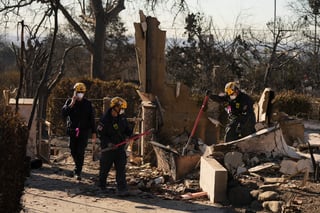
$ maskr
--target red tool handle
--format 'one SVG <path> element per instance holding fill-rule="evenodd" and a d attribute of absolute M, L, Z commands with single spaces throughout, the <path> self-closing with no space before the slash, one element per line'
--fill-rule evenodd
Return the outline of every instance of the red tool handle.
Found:
<path fill-rule="evenodd" d="M 151 130 L 148 130 L 142 133 L 138 134 L 135 135 L 129 138 L 124 141 L 121 142 L 117 144 L 115 144 L 115 147 L 118 147 L 129 142 L 133 140 L 135 140 L 145 135 L 150 134 L 153 130 L 154 129 L 149 129 Z"/>
<path fill-rule="evenodd" d="M 108 147 L 101 150 L 101 152 L 109 151 L 117 148 L 122 145 L 131 142 L 129 141 L 135 140 L 145 135 L 147 135 L 153 132 L 154 130 L 155 129 L 150 129 L 142 133 L 138 134 L 135 135 L 119 143 L 114 145 L 113 147 Z"/>
<path fill-rule="evenodd" d="M 202 105 L 197 117 L 192 130 L 190 137 L 193 137 L 195 133 L 198 123 L 202 114 L 203 110 L 204 109 L 209 98 L 209 96 L 205 96 L 204 100 L 203 101 Z"/>
<path fill-rule="evenodd" d="M 185 154 L 185 152 L 191 140 L 191 139 L 194 135 L 199 121 L 203 111 L 207 103 L 209 98 L 209 94 L 207 93 L 204 99 L 201 107 L 197 117 L 194 124 L 193 128 L 187 142 L 182 151 L 182 156 L 186 155 Z"/>

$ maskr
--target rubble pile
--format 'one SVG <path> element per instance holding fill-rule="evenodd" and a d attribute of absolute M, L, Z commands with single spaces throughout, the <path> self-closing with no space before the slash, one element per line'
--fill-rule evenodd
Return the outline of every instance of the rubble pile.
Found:
<path fill-rule="evenodd" d="M 258 131 L 257 133 L 248 137 L 228 143 L 213 145 L 211 153 L 208 157 L 214 158 L 228 170 L 228 183 L 227 196 L 230 203 L 235 206 L 247 206 L 250 210 L 257 211 L 265 210 L 273 212 L 294 212 L 301 211 L 302 205 L 313 200 L 316 196 L 306 199 L 303 194 L 297 194 L 296 192 L 302 190 L 310 190 L 319 196 L 319 175 L 315 169 L 319 166 L 319 149 L 317 137 L 319 134 L 319 125 L 315 128 L 311 129 L 308 121 L 304 121 L 303 126 L 306 128 L 303 141 L 296 137 L 294 142 L 290 141 L 291 147 L 287 144 L 281 128 L 275 127 Z M 310 148 L 305 148 L 308 143 Z"/>
<path fill-rule="evenodd" d="M 156 141 L 146 141 L 152 148 L 148 155 L 156 159 L 157 165 L 145 163 L 142 156 L 132 156 L 133 153 L 128 153 L 127 177 L 130 188 L 135 190 L 135 195 L 149 198 L 155 196 L 168 200 L 186 200 L 210 203 L 218 203 L 224 206 L 231 206 L 238 210 L 281 212 L 303 212 L 312 207 L 311 203 L 317 203 L 320 190 L 318 169 L 320 160 L 319 147 L 320 129 L 318 123 L 291 118 L 280 112 L 274 125 L 267 126 L 263 123 L 258 123 L 256 133 L 232 142 L 207 145 L 199 138 L 193 138 L 187 149 L 186 155 L 182 155 L 182 150 L 189 138 L 186 132 L 174 137 L 170 146 Z M 51 161 L 58 164 L 67 161 L 70 157 L 65 139 L 53 139 L 51 143 L 57 150 Z M 95 176 L 90 177 L 93 183 L 98 173 L 98 164 L 88 157 L 86 165 L 94 169 Z M 201 171 L 203 162 L 211 158 L 217 163 L 209 164 Z M 115 184 L 115 178 L 112 174 L 109 179 L 111 186 Z M 87 151 L 89 155 L 92 149 L 90 142 Z M 308 212 L 316 212 L 320 209 L 313 209 Z M 56 147 L 62 146 L 60 150 Z"/>

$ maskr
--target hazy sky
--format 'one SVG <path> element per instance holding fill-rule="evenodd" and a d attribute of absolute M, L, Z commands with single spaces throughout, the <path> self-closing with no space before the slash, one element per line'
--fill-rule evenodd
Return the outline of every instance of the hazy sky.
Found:
<path fill-rule="evenodd" d="M 213 18 L 214 24 L 217 28 L 224 29 L 232 29 L 236 23 L 240 23 L 245 26 L 249 25 L 254 28 L 260 29 L 264 29 L 268 21 L 272 21 L 274 17 L 274 12 L 275 0 L 187 0 L 191 11 L 196 12 L 198 11 L 203 13 L 207 16 Z M 160 28 L 167 31 L 167 33 L 173 33 L 183 29 L 184 20 L 184 16 L 177 17 L 174 25 L 172 25 L 174 14 L 170 11 L 169 4 L 160 8 L 154 13 L 150 11 L 146 11 L 143 7 L 143 5 L 135 5 L 127 4 L 125 11 L 121 12 L 121 15 L 126 22 L 128 30 L 133 32 L 133 22 L 139 22 L 138 10 L 142 9 L 146 15 L 149 15 L 157 18 L 161 23 Z M 288 4 L 291 0 L 276 0 L 276 12 L 277 16 L 287 16 L 291 13 L 288 9 Z"/>
<path fill-rule="evenodd" d="M 266 29 L 266 23 L 273 20 L 274 16 L 274 10 L 275 0 L 187 0 L 191 12 L 201 12 L 207 17 L 212 17 L 213 23 L 216 29 L 221 29 L 223 30 L 228 29 L 233 30 L 237 22 L 237 29 L 241 23 L 241 27 L 249 26 L 253 29 Z M 133 22 L 140 22 L 139 15 L 139 10 L 142 9 L 145 15 L 155 17 L 160 21 L 160 29 L 167 31 L 167 37 L 180 37 L 184 31 L 184 21 L 186 14 L 181 14 L 175 18 L 175 12 L 171 10 L 172 3 L 170 3 L 171 0 L 164 0 L 169 2 L 165 5 L 158 6 L 156 11 L 147 10 L 142 0 L 127 0 L 125 5 L 126 9 L 121 12 L 120 15 L 125 23 L 128 30 L 129 30 L 128 34 L 134 35 L 134 31 Z M 294 0 L 276 0 L 276 6 L 277 16 L 283 17 L 287 16 L 291 13 L 288 9 L 288 3 Z M 10 24 L 11 28 L 2 31 L 13 35 L 16 37 L 17 31 L 17 22 L 8 23 Z M 25 23 L 28 24 L 28 14 L 25 18 Z"/>

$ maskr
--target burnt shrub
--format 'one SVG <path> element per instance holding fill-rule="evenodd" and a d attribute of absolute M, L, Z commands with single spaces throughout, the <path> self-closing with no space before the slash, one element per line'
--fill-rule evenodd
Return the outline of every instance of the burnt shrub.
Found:
<path fill-rule="evenodd" d="M 2 212 L 19 212 L 22 208 L 20 201 L 24 188 L 24 184 L 26 177 L 28 173 L 26 169 L 26 149 L 28 138 L 28 131 L 27 126 L 20 116 L 14 113 L 10 107 L 0 104 L 0 181 L 0 208 Z"/>
<path fill-rule="evenodd" d="M 300 94 L 290 90 L 291 91 L 286 91 L 278 93 L 275 97 L 273 101 L 273 105 L 275 110 L 284 112 L 292 116 L 307 116 L 310 112 L 312 108 L 311 99 L 307 96 L 303 94 Z"/>
<path fill-rule="evenodd" d="M 91 101 L 94 107 L 97 121 L 104 112 L 103 105 L 103 97 L 110 97 L 119 96 L 125 99 L 128 103 L 128 107 L 126 111 L 127 117 L 133 117 L 137 116 L 138 110 L 140 103 L 140 99 L 136 91 L 138 89 L 136 85 L 132 83 L 128 83 L 121 81 L 104 81 L 97 79 L 87 79 L 71 78 L 64 79 L 58 83 L 52 92 L 49 98 L 48 103 L 47 119 L 51 122 L 52 126 L 52 130 L 55 135 L 60 136 L 65 135 L 66 131 L 66 120 L 62 116 L 62 108 L 65 102 L 68 98 L 72 97 L 73 93 L 73 87 L 76 82 L 83 82 L 86 86 L 87 90 L 85 96 L 85 97 Z"/>

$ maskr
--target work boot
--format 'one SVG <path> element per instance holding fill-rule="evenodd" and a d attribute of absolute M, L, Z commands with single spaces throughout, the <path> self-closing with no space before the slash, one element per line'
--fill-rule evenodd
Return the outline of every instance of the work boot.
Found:
<path fill-rule="evenodd" d="M 106 190 L 106 185 L 98 184 L 98 187 L 102 190 Z"/>
<path fill-rule="evenodd" d="M 95 186 L 99 187 L 101 190 L 105 190 L 107 185 L 106 183 L 102 183 L 101 181 L 97 181 L 96 183 L 95 181 Z"/>
<path fill-rule="evenodd" d="M 77 174 L 75 174 L 74 178 L 75 176 L 76 180 L 80 181 L 81 179 L 81 175 Z"/>
<path fill-rule="evenodd" d="M 126 197 L 130 195 L 129 191 L 126 189 L 122 189 L 124 190 L 118 190 L 117 192 L 117 196 L 122 197 Z"/>
<path fill-rule="evenodd" d="M 78 170 L 76 168 L 73 172 L 74 175 L 72 176 L 76 178 L 76 180 L 80 181 L 81 180 L 81 176 L 80 172 L 76 171 Z"/>

